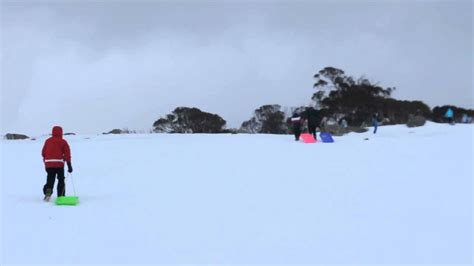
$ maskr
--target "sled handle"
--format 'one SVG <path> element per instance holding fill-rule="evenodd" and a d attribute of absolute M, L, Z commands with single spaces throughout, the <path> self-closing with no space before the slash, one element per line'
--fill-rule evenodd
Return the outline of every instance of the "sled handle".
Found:
<path fill-rule="evenodd" d="M 72 177 L 72 173 L 68 173 L 66 177 L 66 178 L 69 177 L 70 177 L 72 185 L 73 191 L 73 195 L 76 196 L 76 194 L 74 182 Z M 64 195 L 65 187 L 64 185 L 63 191 L 62 195 L 63 193 Z"/>
<path fill-rule="evenodd" d="M 71 181 L 73 189 L 74 196 L 76 196 L 75 185 L 74 184 L 73 177 L 72 173 L 68 173 L 68 175 L 71 179 Z"/>

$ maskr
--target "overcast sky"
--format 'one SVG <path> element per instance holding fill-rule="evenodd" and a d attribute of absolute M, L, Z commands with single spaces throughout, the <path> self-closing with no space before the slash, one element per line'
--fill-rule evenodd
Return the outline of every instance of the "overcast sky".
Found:
<path fill-rule="evenodd" d="M 421 100 L 433 107 L 437 105 L 451 104 L 474 109 L 473 90 L 473 5 L 471 1 L 288 1 L 103 1 L 21 1 L 2 1 L 1 20 L 1 117 L 2 133 L 12 132 L 40 134 L 50 131 L 51 125 L 60 124 L 69 132 L 98 133 L 116 128 L 149 129 L 155 120 L 179 106 L 197 107 L 204 111 L 220 114 L 227 122 L 229 127 L 237 127 L 252 116 L 254 110 L 264 104 L 279 104 L 283 106 L 308 105 L 313 92 L 313 75 L 325 66 L 334 66 L 355 77 L 364 75 L 384 86 L 397 87 L 394 97 L 398 99 Z"/>

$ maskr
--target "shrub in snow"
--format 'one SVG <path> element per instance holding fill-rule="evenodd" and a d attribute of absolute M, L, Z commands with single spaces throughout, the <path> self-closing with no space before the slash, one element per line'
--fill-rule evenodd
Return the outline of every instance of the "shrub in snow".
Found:
<path fill-rule="evenodd" d="M 327 132 L 328 132 L 335 136 L 341 136 L 346 133 L 347 133 L 346 129 L 339 125 L 338 124 L 334 119 L 329 119 L 324 125 L 321 130 Z"/>
<path fill-rule="evenodd" d="M 114 129 L 110 131 L 104 134 L 121 134 L 124 132 L 120 129 Z"/>
<path fill-rule="evenodd" d="M 136 133 L 136 131 L 130 130 L 126 128 L 124 129 L 114 129 L 106 133 L 102 133 L 105 134 L 132 134 Z"/>
<path fill-rule="evenodd" d="M 247 121 L 243 122 L 238 132 L 245 133 L 255 133 L 278 134 L 288 134 L 289 129 L 286 121 L 285 114 L 282 110 L 280 105 L 273 104 L 275 105 L 264 105 L 260 107 L 254 111 L 254 117 Z"/>
<path fill-rule="evenodd" d="M 224 129 L 226 125 L 226 121 L 218 115 L 202 111 L 197 108 L 178 107 L 170 114 L 163 118 L 158 119 L 153 125 L 154 129 L 153 131 L 157 133 L 223 133 Z"/>
<path fill-rule="evenodd" d="M 354 127 L 350 126 L 347 128 L 348 132 L 363 133 L 368 131 L 368 129 L 363 127 Z"/>
<path fill-rule="evenodd" d="M 431 111 L 429 106 L 420 101 L 405 101 L 397 100 L 391 97 L 394 87 L 384 88 L 364 77 L 357 78 L 347 75 L 343 70 L 332 67 L 326 67 L 314 75 L 315 80 L 314 87 L 316 91 L 313 95 L 312 99 L 317 107 L 325 110 L 328 115 L 335 117 L 344 116 L 349 125 L 354 126 L 359 126 L 366 122 L 370 124 L 370 120 L 373 114 L 377 113 L 381 114 L 381 118 L 389 118 L 387 124 L 406 124 L 410 114 L 417 114 L 426 117 L 431 117 Z"/>
<path fill-rule="evenodd" d="M 5 135 L 5 139 L 10 140 L 17 140 L 28 139 L 29 137 L 25 135 L 21 134 L 11 133 L 9 133 Z"/>
<path fill-rule="evenodd" d="M 419 116 L 410 116 L 408 120 L 406 125 L 409 127 L 416 127 L 423 126 L 426 122 L 426 118 L 418 115 Z"/>

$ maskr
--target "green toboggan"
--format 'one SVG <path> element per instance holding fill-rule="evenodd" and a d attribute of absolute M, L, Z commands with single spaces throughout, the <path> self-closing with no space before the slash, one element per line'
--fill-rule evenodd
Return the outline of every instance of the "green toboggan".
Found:
<path fill-rule="evenodd" d="M 62 197 L 58 197 L 55 202 L 57 206 L 58 205 L 71 205 L 73 206 L 78 204 L 79 200 L 80 199 L 76 196 L 60 196 Z"/>
<path fill-rule="evenodd" d="M 56 205 L 65 205 L 74 206 L 78 204 L 79 202 L 79 197 L 77 196 L 76 195 L 74 184 L 72 177 L 72 174 L 69 175 L 72 184 L 74 195 L 75 196 L 62 196 L 57 198 L 55 202 Z"/>

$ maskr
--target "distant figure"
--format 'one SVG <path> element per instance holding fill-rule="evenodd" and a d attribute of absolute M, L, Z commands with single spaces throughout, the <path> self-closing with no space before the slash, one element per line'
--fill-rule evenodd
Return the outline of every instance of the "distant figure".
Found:
<path fill-rule="evenodd" d="M 467 123 L 472 123 L 472 119 L 473 121 L 472 117 L 468 116 L 467 115 L 466 122 Z"/>
<path fill-rule="evenodd" d="M 291 122 L 293 130 L 293 132 L 295 137 L 295 141 L 299 141 L 299 140 L 301 133 L 301 124 L 302 120 L 299 114 L 295 112 L 292 116 L 291 118 Z"/>
<path fill-rule="evenodd" d="M 63 139 L 63 131 L 61 127 L 55 126 L 52 130 L 52 137 L 48 138 L 45 142 L 42 151 L 42 155 L 45 166 L 45 169 L 47 173 L 47 182 L 43 188 L 43 192 L 45 196 L 44 200 L 48 201 L 52 194 L 56 177 L 58 179 L 57 192 L 58 197 L 65 196 L 65 187 L 64 164 L 67 163 L 68 171 L 70 174 L 73 171 L 71 161 L 70 147 L 67 141 Z"/>
<path fill-rule="evenodd" d="M 376 134 L 379 123 L 378 115 L 377 113 L 373 115 L 372 118 L 372 124 L 374 128 L 374 129 L 373 133 Z"/>
<path fill-rule="evenodd" d="M 450 108 L 449 107 L 445 114 L 445 118 L 447 119 L 448 123 L 453 124 L 454 124 L 454 113 L 452 109 Z"/>
<path fill-rule="evenodd" d="M 321 121 L 320 124 L 320 128 L 321 132 L 326 132 L 326 127 L 328 119 L 326 116 L 324 116 Z"/>
<path fill-rule="evenodd" d="M 318 111 L 312 107 L 310 107 L 306 109 L 305 113 L 305 117 L 307 120 L 308 126 L 308 130 L 309 134 L 313 135 L 314 139 L 317 139 L 316 130 L 318 124 L 320 120 Z"/>
<path fill-rule="evenodd" d="M 344 127 L 344 129 L 348 127 L 348 124 L 345 118 L 344 117 L 340 119 L 339 124 L 343 129 Z"/>

